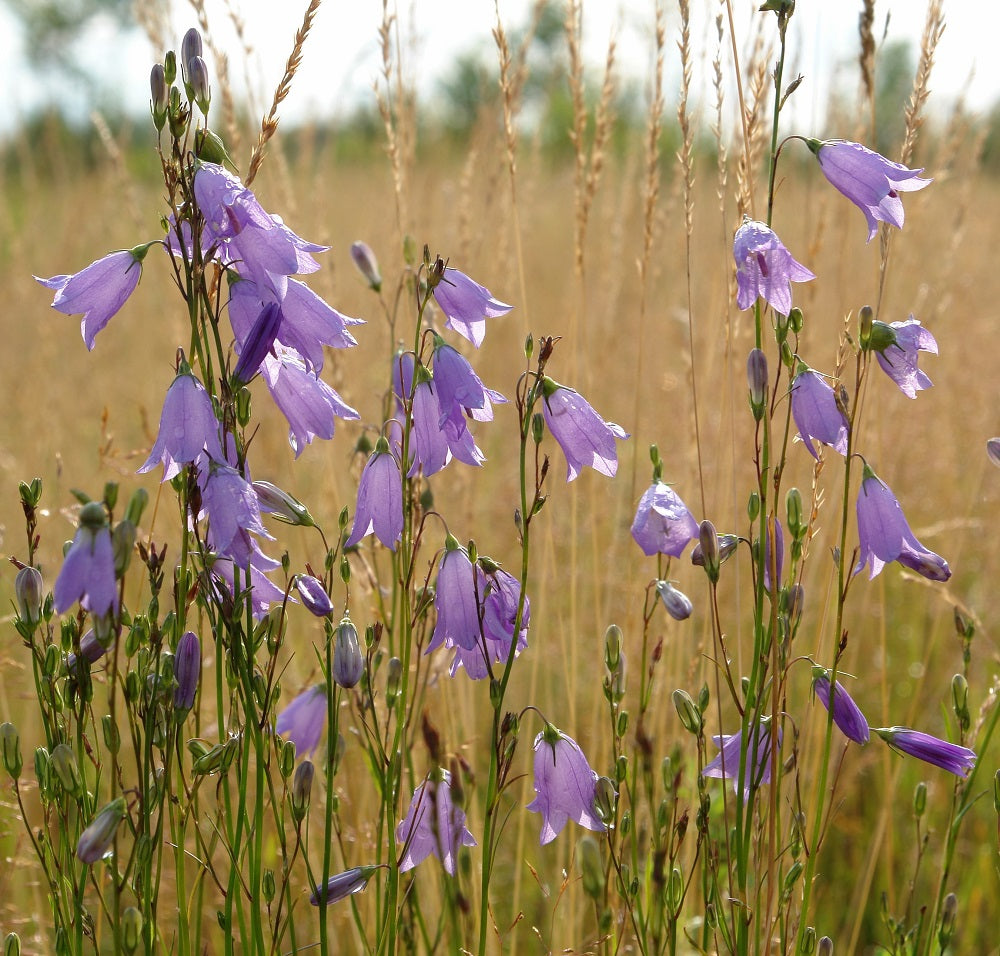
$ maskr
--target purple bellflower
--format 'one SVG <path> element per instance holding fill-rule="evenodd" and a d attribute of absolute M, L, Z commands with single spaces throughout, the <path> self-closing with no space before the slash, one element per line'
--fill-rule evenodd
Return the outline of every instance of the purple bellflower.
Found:
<path fill-rule="evenodd" d="M 365 889 L 374 872 L 381 867 L 370 865 L 369 866 L 355 867 L 330 877 L 324 887 L 317 887 L 310 896 L 310 902 L 313 906 L 326 905 L 331 905 Z"/>
<path fill-rule="evenodd" d="M 448 534 L 439 567 L 434 598 L 436 621 L 433 633 L 425 654 L 439 647 L 459 647 L 471 651 L 478 648 L 480 639 L 480 625 L 479 602 L 482 598 L 481 584 L 477 581 L 476 568 L 472 563 L 466 550 L 461 547 L 453 535 Z"/>
<path fill-rule="evenodd" d="M 838 407 L 833 389 L 820 374 L 800 362 L 791 387 L 791 409 L 801 440 L 812 456 L 818 460 L 818 453 L 813 443 L 814 439 L 832 448 L 844 456 L 847 451 L 849 423 L 842 410 Z"/>
<path fill-rule="evenodd" d="M 273 540 L 262 523 L 259 503 L 252 485 L 231 467 L 210 460 L 208 468 L 198 476 L 201 483 L 203 509 L 209 520 L 208 540 L 213 550 L 219 555 L 231 558 L 241 569 L 251 563 L 256 546 L 250 535 L 254 534 Z"/>
<path fill-rule="evenodd" d="M 447 873 L 454 877 L 456 870 L 456 860 L 461 846 L 476 846 L 476 840 L 465 826 L 466 814 L 451 801 L 451 774 L 440 768 L 415 789 L 406 815 L 397 828 L 395 840 L 405 848 L 399 864 L 400 872 L 408 871 L 432 854 L 438 857 Z"/>
<path fill-rule="evenodd" d="M 96 336 L 122 307 L 138 285 L 141 276 L 142 262 L 153 242 L 129 249 L 111 253 L 92 263 L 75 275 L 60 275 L 47 279 L 35 277 L 39 283 L 56 292 L 51 306 L 67 315 L 82 314 L 81 331 L 88 350 L 93 350 Z"/>
<path fill-rule="evenodd" d="M 447 420 L 462 422 L 466 413 L 476 421 L 493 421 L 492 403 L 506 403 L 507 399 L 500 393 L 486 387 L 465 358 L 436 335 L 433 359 L 433 381 L 441 411 L 440 419 L 442 424 Z"/>
<path fill-rule="evenodd" d="M 261 620 L 268 614 L 271 604 L 281 604 L 286 598 L 284 590 L 273 583 L 267 576 L 267 572 L 274 570 L 281 566 L 279 561 L 271 558 L 261 552 L 255 540 L 250 538 L 250 564 L 240 567 L 240 590 L 250 589 L 251 612 L 254 620 Z M 217 558 L 212 565 L 212 571 L 215 576 L 227 585 L 230 594 L 235 593 L 235 569 L 231 558 Z"/>
<path fill-rule="evenodd" d="M 513 307 L 496 299 L 489 290 L 456 269 L 447 268 L 433 291 L 434 298 L 446 317 L 446 326 L 465 338 L 478 348 L 484 339 L 486 328 L 486 319 L 501 316 L 510 311 Z"/>
<path fill-rule="evenodd" d="M 912 399 L 916 399 L 916 392 L 933 386 L 931 380 L 918 366 L 919 352 L 924 351 L 934 354 L 938 352 L 937 342 L 931 333 L 911 316 L 906 321 L 887 324 L 879 322 L 874 322 L 870 340 L 880 366 L 905 395 Z"/>
<path fill-rule="evenodd" d="M 815 665 L 812 670 L 813 680 L 812 686 L 814 692 L 828 712 L 832 713 L 833 721 L 843 734 L 851 740 L 862 745 L 868 743 L 870 734 L 868 722 L 858 706 L 838 681 L 833 686 L 833 692 L 831 696 L 830 670 Z"/>
<path fill-rule="evenodd" d="M 367 534 L 374 533 L 383 545 L 393 551 L 402 534 L 403 526 L 402 485 L 400 467 L 385 438 L 380 437 L 362 472 L 359 484 L 355 517 L 350 535 L 345 544 L 345 548 L 355 547 Z"/>
<path fill-rule="evenodd" d="M 327 693 L 325 685 L 315 685 L 302 692 L 278 715 L 274 731 L 294 743 L 297 757 L 307 756 L 314 752 L 318 746 L 324 728 L 327 715 Z"/>
<path fill-rule="evenodd" d="M 894 749 L 946 770 L 964 779 L 976 764 L 977 754 L 969 748 L 951 743 L 922 732 L 902 727 L 876 728 L 875 732 L 887 742 Z"/>
<path fill-rule="evenodd" d="M 137 472 L 146 473 L 162 462 L 163 470 L 162 481 L 169 480 L 179 473 L 183 466 L 194 462 L 205 452 L 214 459 L 222 461 L 224 457 L 219 438 L 220 427 L 208 392 L 193 374 L 186 362 L 181 364 L 179 372 L 167 392 L 162 411 L 157 438 L 149 456 Z"/>
<path fill-rule="evenodd" d="M 913 170 L 891 161 L 860 144 L 841 140 L 824 141 L 809 139 L 807 145 L 817 158 L 822 171 L 830 183 L 864 213 L 869 227 L 868 242 L 874 237 L 877 230 L 877 222 L 886 222 L 900 229 L 904 223 L 904 211 L 899 192 L 921 190 L 933 180 L 918 177 L 922 169 Z"/>
<path fill-rule="evenodd" d="M 56 613 L 64 613 L 77 601 L 96 618 L 102 618 L 118 609 L 118 597 L 115 579 L 114 557 L 111 536 L 104 507 L 99 502 L 90 502 L 81 509 L 79 526 L 55 583 L 53 595 Z"/>
<path fill-rule="evenodd" d="M 193 706 L 199 682 L 201 667 L 201 651 L 199 637 L 192 631 L 186 631 L 179 640 L 174 655 L 174 675 L 176 683 L 173 698 L 174 709 L 187 713 Z"/>
<path fill-rule="evenodd" d="M 759 723 L 746 751 L 743 778 L 743 793 L 745 798 L 749 797 L 751 790 L 771 781 L 771 752 L 772 746 L 770 718 L 762 718 Z M 720 748 L 720 754 L 702 770 L 702 776 L 733 780 L 734 793 L 738 785 L 742 744 L 742 730 L 733 735 L 712 736 L 713 743 Z M 780 748 L 781 735 L 779 727 L 778 743 Z"/>
<path fill-rule="evenodd" d="M 891 491 L 866 463 L 856 505 L 860 552 L 860 558 L 854 570 L 856 575 L 867 563 L 870 567 L 870 578 L 874 578 L 887 563 L 894 560 L 927 578 L 936 581 L 947 581 L 951 575 L 950 567 L 943 558 L 923 546 L 912 532 L 897 500 Z"/>
<path fill-rule="evenodd" d="M 631 529 L 632 537 L 647 556 L 663 553 L 678 558 L 689 542 L 698 537 L 698 524 L 685 504 L 670 486 L 657 480 L 642 494 Z"/>
<path fill-rule="evenodd" d="M 774 232 L 762 222 L 746 219 L 735 234 L 733 253 L 737 268 L 737 306 L 742 310 L 748 309 L 760 298 L 764 298 L 774 310 L 787 316 L 792 307 L 790 283 L 808 281 L 815 278 L 814 274 L 794 259 Z"/>
<path fill-rule="evenodd" d="M 520 595 L 520 582 L 510 574 L 498 568 L 487 574 L 477 565 L 476 572 L 483 608 L 482 631 L 482 642 L 477 641 L 475 648 L 467 649 L 455 644 L 455 657 L 450 669 L 451 676 L 455 676 L 459 668 L 464 668 L 470 679 L 477 680 L 490 676 L 488 662 L 505 665 L 510 655 Z M 527 634 L 530 621 L 530 600 L 525 596 L 521 623 L 514 652 L 515 658 L 527 647 Z"/>
<path fill-rule="evenodd" d="M 561 385 L 546 376 L 542 381 L 542 408 L 545 424 L 562 449 L 567 462 L 567 481 L 575 480 L 584 466 L 590 466 L 601 474 L 611 477 L 616 474 L 618 464 L 615 439 L 628 439 L 628 434 L 617 424 L 604 421 L 583 397 L 573 389 Z"/>

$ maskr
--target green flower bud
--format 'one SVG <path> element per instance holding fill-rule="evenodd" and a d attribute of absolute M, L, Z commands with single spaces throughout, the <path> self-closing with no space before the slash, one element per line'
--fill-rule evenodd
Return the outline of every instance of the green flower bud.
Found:
<path fill-rule="evenodd" d="M 683 726 L 693 735 L 700 735 L 703 725 L 701 714 L 690 695 L 684 689 L 675 689 L 672 695 L 673 703 Z"/>
<path fill-rule="evenodd" d="M 20 956 L 21 950 L 21 946 L 19 937 L 16 933 L 12 932 L 7 935 L 4 941 L 3 956 Z"/>
<path fill-rule="evenodd" d="M 36 568 L 29 565 L 20 569 L 15 579 L 15 595 L 17 603 L 19 620 L 24 623 L 33 626 L 41 620 L 44 597 L 44 584 L 40 571 Z"/>
<path fill-rule="evenodd" d="M 607 629 L 605 633 L 605 664 L 609 672 L 614 673 L 617 667 L 623 641 L 623 634 L 620 628 L 616 625 L 612 624 Z"/>
<path fill-rule="evenodd" d="M 605 776 L 599 776 L 595 788 L 594 808 L 597 814 L 605 823 L 613 821 L 617 794 L 613 781 Z"/>
<path fill-rule="evenodd" d="M 604 869 L 599 846 L 593 837 L 586 835 L 579 840 L 577 847 L 577 856 L 579 863 L 584 891 L 590 898 L 596 901 L 602 898 L 605 885 Z"/>
<path fill-rule="evenodd" d="M 0 745 L 2 749 L 3 762 L 6 770 L 13 780 L 18 780 L 23 764 L 20 748 L 19 735 L 15 725 L 10 722 L 0 723 Z"/>
<path fill-rule="evenodd" d="M 706 573 L 713 584 L 718 582 L 721 561 L 719 540 L 714 525 L 707 519 L 702 521 L 699 527 L 699 543 Z"/>
<path fill-rule="evenodd" d="M 941 923 L 938 935 L 941 952 L 944 952 L 954 933 L 956 927 L 958 902 L 956 896 L 953 892 L 946 895 L 942 906 Z"/>
<path fill-rule="evenodd" d="M 77 795 L 82 789 L 82 780 L 77 759 L 71 747 L 64 743 L 60 743 L 52 751 L 50 757 L 51 765 L 57 776 L 63 788 L 68 794 Z"/>
<path fill-rule="evenodd" d="M 136 526 L 126 519 L 118 523 L 115 527 L 112 534 L 112 545 L 114 560 L 115 574 L 117 578 L 123 577 L 130 563 L 137 536 Z"/>
<path fill-rule="evenodd" d="M 307 527 L 313 527 L 315 522 L 306 506 L 289 493 L 266 481 L 254 481 L 252 485 L 262 510 L 270 514 L 278 520 L 291 525 Z"/>
<path fill-rule="evenodd" d="M 90 825 L 84 830 L 77 845 L 76 856 L 82 862 L 89 865 L 95 863 L 110 851 L 117 829 L 126 814 L 126 800 L 120 796 L 100 810 Z"/>
<path fill-rule="evenodd" d="M 263 872 L 262 885 L 263 894 L 266 903 L 269 904 L 274 900 L 276 893 L 276 883 L 273 869 L 268 868 Z"/>
<path fill-rule="evenodd" d="M 953 706 L 961 728 L 965 730 L 969 728 L 971 720 L 968 704 L 968 684 L 966 679 L 961 673 L 953 676 L 952 684 Z"/>
<path fill-rule="evenodd" d="M 140 944 L 143 925 L 143 919 L 139 910 L 135 906 L 130 906 L 123 911 L 121 924 L 122 934 L 122 942 L 125 952 L 130 955 L 138 950 Z"/>
<path fill-rule="evenodd" d="M 310 760 L 304 760 L 296 769 L 293 780 L 290 799 L 292 814 L 296 822 L 301 822 L 304 818 L 309 807 L 315 770 L 314 765 Z"/>

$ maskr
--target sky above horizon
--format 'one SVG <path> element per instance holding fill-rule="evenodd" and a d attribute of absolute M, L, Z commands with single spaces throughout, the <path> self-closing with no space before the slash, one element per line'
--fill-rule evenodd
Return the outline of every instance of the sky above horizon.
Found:
<path fill-rule="evenodd" d="M 305 47 L 303 64 L 280 114 L 284 123 L 343 118 L 373 100 L 372 89 L 382 70 L 378 31 L 382 15 L 381 0 L 354 0 L 349 7 L 338 0 L 327 0 L 320 7 Z M 797 123 L 811 135 L 832 134 L 821 128 L 826 103 L 834 90 L 856 91 L 857 18 L 861 3 L 799 1 L 788 35 L 792 69 L 806 75 L 794 103 Z M 418 78 L 417 88 L 426 101 L 458 55 L 477 49 L 493 55 L 494 0 L 390 0 L 390 9 L 397 8 L 407 76 Z M 1000 72 L 995 49 L 1000 13 L 992 0 L 961 0 L 945 5 L 946 29 L 937 53 L 932 82 L 931 108 L 945 110 L 963 92 L 969 109 L 985 112 L 1000 99 Z M 242 51 L 222 0 L 205 0 L 210 22 L 230 57 L 235 89 L 251 88 L 247 101 L 253 113 L 263 114 L 279 81 L 306 3 L 275 3 L 264 0 L 230 0 L 243 18 L 249 58 Z M 148 111 L 148 71 L 158 54 L 139 30 L 124 34 L 111 22 L 96 22 L 77 42 L 78 62 L 91 65 L 104 102 L 121 103 L 125 113 L 140 117 Z M 4 5 L 0 5 L 0 75 L 6 108 L 0 112 L 0 135 L 9 134 L 22 120 L 47 102 L 60 101 L 66 113 L 82 121 L 94 105 L 81 84 L 42 74 L 28 63 L 18 25 Z M 584 0 L 584 56 L 595 72 L 602 68 L 610 36 L 615 35 L 620 73 L 640 80 L 651 75 L 653 0 Z M 887 42 L 904 39 L 918 49 L 927 5 L 915 0 L 876 3 L 876 34 Z M 695 89 L 708 89 L 716 42 L 715 15 L 725 8 L 714 0 L 694 0 L 692 38 L 695 54 Z M 679 70 L 675 45 L 680 31 L 676 4 L 666 2 L 668 90 L 676 89 Z M 500 14 L 508 31 L 526 22 L 531 0 L 499 0 Z M 734 8 L 742 56 L 754 24 L 758 4 L 735 2 Z M 194 19 L 186 4 L 173 3 L 174 46 Z"/>

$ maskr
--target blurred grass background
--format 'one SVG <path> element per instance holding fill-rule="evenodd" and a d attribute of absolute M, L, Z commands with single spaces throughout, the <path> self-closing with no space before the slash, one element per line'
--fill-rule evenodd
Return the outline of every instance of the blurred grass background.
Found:
<path fill-rule="evenodd" d="M 600 74 L 585 82 L 586 133 L 573 145 L 574 103 L 566 68 L 553 70 L 535 93 L 543 117 L 519 127 L 513 196 L 497 81 L 458 86 L 471 97 L 466 114 L 446 127 L 427 122 L 412 98 L 393 99 L 393 124 L 402 146 L 394 169 L 376 111 L 336 129 L 305 126 L 278 132 L 255 187 L 262 203 L 304 237 L 332 246 L 309 284 L 340 311 L 369 320 L 357 333 L 361 348 L 331 356 L 325 378 L 371 423 L 377 424 L 392 343 L 377 303 L 349 262 L 350 241 L 363 238 L 376 250 L 390 291 L 400 273 L 405 235 L 484 283 L 516 311 L 491 322 L 483 349 L 471 358 L 487 385 L 513 396 L 525 334 L 562 336 L 548 371 L 630 432 L 614 482 L 588 472 L 570 487 L 562 484 L 564 462 L 553 445 L 551 485 L 532 573 L 530 650 L 517 664 L 510 709 L 533 703 L 582 745 L 600 773 L 607 769 L 607 717 L 601 689 L 604 629 L 621 625 L 631 665 L 639 668 L 643 591 L 656 572 L 627 535 L 635 505 L 650 476 L 647 446 L 658 443 L 669 480 L 699 518 L 709 516 L 720 530 L 745 533 L 752 464 L 744 369 L 753 323 L 735 310 L 731 238 L 739 220 L 737 190 L 752 196 L 762 218 L 766 184 L 759 164 L 741 173 L 741 144 L 716 138 L 708 111 L 691 118 L 692 227 L 686 227 L 683 168 L 674 155 L 685 138 L 669 92 L 654 159 L 660 192 L 647 208 L 649 100 L 611 99 L 591 188 L 579 172 L 601 121 Z M 930 585 L 892 564 L 874 582 L 856 581 L 848 608 L 850 689 L 874 725 L 904 724 L 947 736 L 951 675 L 961 669 L 961 647 L 951 620 L 956 606 L 976 620 L 970 702 L 974 712 L 996 698 L 999 612 L 992 599 L 1000 558 L 993 535 L 1000 501 L 1000 474 L 985 457 L 984 440 L 1000 431 L 997 402 L 1000 278 L 994 259 L 1000 188 L 990 164 L 991 125 L 956 110 L 921 129 L 915 156 L 935 184 L 905 198 L 906 227 L 892 238 L 889 278 L 878 317 L 889 323 L 914 314 L 936 335 L 942 354 L 921 359 L 935 386 L 911 403 L 878 374 L 870 382 L 859 449 L 897 494 L 919 539 L 948 559 L 955 574 L 946 585 Z M 0 272 L 4 294 L 2 367 L 7 407 L 0 419 L 0 546 L 5 556 L 25 554 L 16 484 L 38 474 L 45 485 L 41 557 L 47 584 L 55 580 L 62 542 L 73 535 L 72 487 L 97 496 L 110 479 L 157 494 L 154 476 L 134 476 L 153 439 L 176 347 L 186 341 L 185 319 L 157 249 L 149 254 L 139 290 L 86 354 L 77 320 L 49 310 L 50 295 L 30 278 L 78 270 L 101 254 L 158 236 L 162 192 L 150 129 L 115 123 L 106 131 L 73 129 L 54 115 L 40 118 L 4 146 L 0 168 Z M 847 750 L 816 889 L 818 931 L 867 952 L 879 938 L 881 897 L 893 913 L 929 902 L 934 879 L 951 776 L 873 745 Z M 862 214 L 829 187 L 801 144 L 791 142 L 783 153 L 774 226 L 792 253 L 819 277 L 794 289 L 806 320 L 799 351 L 810 365 L 833 373 L 842 334 L 878 295 L 879 242 L 866 245 Z M 571 862 L 577 831 L 539 851 L 533 815 L 516 812 L 497 873 L 514 891 L 498 895 L 498 925 L 526 916 L 508 938 L 524 951 L 587 948 L 595 929 Z M 515 566 L 516 415 L 509 405 L 476 434 L 489 460 L 481 472 L 453 466 L 430 485 L 451 532 Z M 302 498 L 325 527 L 354 499 L 356 426 L 341 425 L 333 442 L 313 444 L 294 462 L 282 420 L 262 387 L 255 394 L 254 477 L 271 480 Z M 696 603 L 695 617 L 682 625 L 656 614 L 651 635 L 664 643 L 655 674 L 655 726 L 646 728 L 660 758 L 686 740 L 669 700 L 671 690 L 712 684 L 705 583 L 684 558 L 669 573 Z M 958 952 L 996 952 L 997 821 L 987 794 L 967 821 L 951 883 L 960 900 Z M 835 576 L 829 556 L 838 523 L 841 462 L 829 454 L 820 480 L 824 493 L 805 578 L 807 604 L 797 652 L 831 659 Z M 445 660 L 434 660 L 425 704 L 449 747 L 482 771 L 486 687 L 447 678 Z M 11 866 L 0 868 L 0 927 L 36 927 L 44 915 L 28 847 L 4 791 L 0 845 Z M 867 125 L 899 135 L 904 88 L 833 109 L 828 135 L 865 140 Z M 11 632 L 0 653 L 0 717 L 17 721 L 30 754 L 28 661 Z M 370 788 L 349 740 L 340 802 L 356 852 L 344 865 L 364 863 Z M 726 566 L 724 623 L 739 673 L 750 637 L 746 556 Z M 804 784 L 817 756 L 826 716 L 810 702 L 808 665 L 803 664 L 789 711 L 797 726 Z M 321 634 L 303 615 L 293 619 L 295 654 L 284 681 L 290 695 L 315 676 L 309 642 Z M 929 853 L 916 877 L 912 793 L 926 779 L 931 807 Z M 280 530 L 295 567 L 322 558 L 313 538 Z M 792 449 L 792 480 L 809 500 L 814 469 L 803 449 Z M 555 29 L 534 31 L 565 67 L 565 26 L 553 4 Z M 256 135 L 251 118 L 226 118 L 242 135 L 241 169 Z M 692 381 L 696 384 L 705 500 L 701 502 Z M 10 608 L 13 570 L 0 576 L 0 602 Z M 164 515 L 144 531 L 158 541 L 171 534 Z M 1000 747 L 980 755 L 991 779 Z M 651 253 L 644 283 L 638 274 L 648 233 Z M 356 592 L 352 609 L 360 627 L 368 611 Z M 749 77 L 770 59 L 760 54 L 743 68 Z M 583 222 L 580 199 L 590 190 L 593 202 Z M 527 731 L 518 760 L 529 770 Z M 892 158 L 900 140 L 876 144 Z M 677 56 L 670 36 L 660 52 Z"/>

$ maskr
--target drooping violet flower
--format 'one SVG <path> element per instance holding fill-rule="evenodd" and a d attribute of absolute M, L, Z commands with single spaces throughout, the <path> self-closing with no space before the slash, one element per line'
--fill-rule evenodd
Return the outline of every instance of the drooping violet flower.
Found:
<path fill-rule="evenodd" d="M 54 606 L 57 613 L 64 613 L 77 601 L 96 618 L 102 618 L 118 609 L 118 598 L 115 579 L 114 558 L 111 537 L 104 506 L 97 502 L 90 502 L 81 509 L 79 526 L 55 583 L 53 592 Z"/>
<path fill-rule="evenodd" d="M 190 371 L 185 361 L 167 392 L 162 411 L 157 438 L 149 456 L 137 472 L 146 473 L 162 462 L 163 470 L 162 481 L 169 480 L 179 473 L 183 466 L 194 462 L 205 452 L 218 461 L 225 460 L 219 439 L 220 424 L 215 414 L 210 396 L 204 387 Z"/>
<path fill-rule="evenodd" d="M 746 750 L 742 789 L 745 798 L 749 797 L 751 790 L 771 781 L 771 717 L 763 717 L 759 722 Z M 735 734 L 712 736 L 713 743 L 720 748 L 720 754 L 702 770 L 702 776 L 733 780 L 734 793 L 738 784 L 742 743 L 742 730 Z M 779 727 L 778 744 L 780 749 L 781 735 Z"/>
<path fill-rule="evenodd" d="M 438 857 L 447 873 L 454 877 L 456 869 L 456 860 L 461 846 L 476 846 L 476 840 L 465 826 L 466 814 L 451 801 L 451 775 L 447 770 L 437 769 L 415 789 L 406 815 L 396 829 L 396 841 L 405 848 L 399 864 L 399 872 L 409 871 L 431 854 Z"/>
<path fill-rule="evenodd" d="M 361 417 L 356 410 L 344 402 L 338 393 L 308 368 L 299 353 L 293 349 L 275 344 L 273 354 L 265 355 L 260 369 L 262 378 L 277 406 L 289 423 L 289 443 L 297 458 L 314 438 L 330 439 L 334 436 L 336 419 L 356 420 Z"/>
<path fill-rule="evenodd" d="M 469 650 L 455 644 L 455 656 L 450 669 L 450 675 L 455 676 L 460 668 L 464 668 L 468 676 L 475 681 L 485 678 L 491 674 L 487 662 L 505 665 L 510 655 L 520 593 L 520 582 L 511 575 L 499 568 L 486 573 L 477 564 L 476 573 L 483 605 L 483 627 L 482 642 Z M 527 647 L 527 634 L 530 621 L 530 600 L 525 596 L 521 623 L 514 652 L 515 658 Z"/>
<path fill-rule="evenodd" d="M 628 439 L 628 434 L 617 424 L 604 421 L 583 397 L 573 389 L 561 385 L 546 376 L 542 381 L 542 408 L 545 424 L 562 449 L 567 461 L 567 481 L 575 480 L 584 466 L 589 466 L 600 473 L 609 477 L 616 475 L 618 464 L 615 439 Z"/>
<path fill-rule="evenodd" d="M 870 348 L 875 351 L 879 365 L 905 395 L 912 399 L 916 399 L 916 392 L 933 386 L 931 380 L 918 366 L 919 352 L 924 351 L 937 355 L 938 346 L 932 334 L 911 316 L 906 321 L 890 323 L 874 322 L 870 338 Z"/>
<path fill-rule="evenodd" d="M 922 732 L 903 727 L 875 728 L 875 732 L 887 742 L 894 749 L 946 770 L 964 779 L 976 764 L 977 754 L 969 748 L 948 742 Z"/>
<path fill-rule="evenodd" d="M 539 843 L 544 846 L 554 840 L 570 818 L 591 831 L 603 832 L 607 828 L 595 810 L 597 774 L 593 771 L 578 744 L 551 724 L 546 724 L 545 729 L 535 737 L 534 745 L 534 788 L 537 796 L 525 809 L 543 814 Z"/>
<path fill-rule="evenodd" d="M 812 670 L 813 680 L 812 686 L 814 692 L 828 712 L 832 713 L 833 721 L 845 736 L 857 743 L 863 745 L 869 741 L 869 725 L 861 710 L 839 682 L 838 680 L 833 687 L 832 704 L 831 709 L 831 691 L 830 670 L 815 665 Z"/>
<path fill-rule="evenodd" d="M 327 691 L 325 685 L 315 685 L 300 693 L 278 716 L 275 726 L 275 732 L 294 743 L 297 757 L 308 756 L 317 749 L 324 728 L 327 715 Z"/>
<path fill-rule="evenodd" d="M 324 886 L 315 888 L 310 897 L 310 902 L 313 906 L 326 905 L 331 905 L 365 889 L 372 876 L 380 867 L 373 865 L 356 867 L 330 877 Z"/>
<path fill-rule="evenodd" d="M 475 569 L 466 550 L 461 547 L 453 535 L 449 534 L 439 566 L 434 599 L 436 621 L 433 633 L 425 654 L 441 646 L 457 646 L 471 651 L 479 646 L 480 634 L 479 603 L 483 597 L 478 585 Z"/>
<path fill-rule="evenodd" d="M 663 553 L 678 558 L 689 542 L 698 536 L 698 524 L 685 504 L 670 486 L 657 480 L 641 496 L 631 528 L 632 537 L 647 556 Z"/>
<path fill-rule="evenodd" d="M 766 224 L 746 218 L 735 234 L 733 253 L 737 268 L 737 306 L 742 310 L 748 309 L 760 298 L 764 298 L 774 310 L 786 316 L 791 310 L 792 302 L 790 283 L 808 281 L 815 278 L 814 274 L 794 259 L 774 232 Z"/>
<path fill-rule="evenodd" d="M 824 141 L 809 139 L 806 144 L 817 158 L 822 171 L 830 183 L 864 213 L 869 227 L 868 242 L 874 237 L 877 230 L 877 222 L 886 222 L 901 229 L 904 222 L 904 211 L 899 192 L 921 190 L 933 180 L 918 178 L 921 169 L 913 170 L 891 161 L 860 144 L 841 140 Z"/>
<path fill-rule="evenodd" d="M 254 534 L 273 540 L 262 523 L 258 500 L 251 484 L 233 468 L 213 460 L 199 477 L 201 487 L 203 509 L 209 520 L 208 541 L 218 555 L 231 558 L 240 568 L 246 567 L 251 561 L 255 545 L 250 535 Z"/>
<path fill-rule="evenodd" d="M 886 563 L 894 560 L 931 580 L 946 581 L 952 576 L 949 566 L 943 558 L 923 546 L 912 532 L 896 497 L 866 463 L 856 505 L 860 552 L 860 557 L 854 569 L 856 575 L 867 563 L 870 567 L 870 580 L 878 574 Z"/>
<path fill-rule="evenodd" d="M 791 387 L 791 409 L 801 440 L 811 455 L 818 460 L 818 453 L 813 443 L 813 439 L 827 445 L 844 456 L 847 451 L 849 424 L 847 418 L 837 404 L 833 389 L 819 373 L 800 362 Z"/>
<path fill-rule="evenodd" d="M 249 564 L 239 568 L 240 578 L 240 594 L 249 587 L 252 618 L 258 621 L 268 615 L 271 604 L 280 604 L 285 598 L 285 591 L 276 585 L 267 577 L 267 573 L 281 567 L 280 562 L 267 556 L 262 552 L 254 539 L 250 538 L 251 555 Z M 234 562 L 228 558 L 217 558 L 212 564 L 212 571 L 215 576 L 227 585 L 230 595 L 236 594 Z"/>
<path fill-rule="evenodd" d="M 88 350 L 93 350 L 96 336 L 122 307 L 137 286 L 141 276 L 142 262 L 153 242 L 106 255 L 74 275 L 59 275 L 46 279 L 34 277 L 39 283 L 56 292 L 51 306 L 67 315 L 82 314 L 81 331 Z"/>
<path fill-rule="evenodd" d="M 447 319 L 445 325 L 465 338 L 478 348 L 484 339 L 486 328 L 486 319 L 501 316 L 510 311 L 513 307 L 496 299 L 489 290 L 456 269 L 447 268 L 433 291 L 434 298 Z"/>
<path fill-rule="evenodd" d="M 317 617 L 325 617 L 333 613 L 333 604 L 322 582 L 313 576 L 305 574 L 298 574 L 295 578 L 295 587 L 304 607 Z"/>
<path fill-rule="evenodd" d="M 402 483 L 399 465 L 385 438 L 380 436 L 373 452 L 363 470 L 359 483 L 356 510 L 351 533 L 345 544 L 345 548 L 355 547 L 361 539 L 373 532 L 384 546 L 394 551 L 403 529 Z"/>
<path fill-rule="evenodd" d="M 440 424 L 441 412 L 437 398 L 424 367 L 420 366 L 423 375 L 413 391 L 412 408 L 412 425 L 409 442 L 409 456 L 411 464 L 407 475 L 412 478 L 419 470 L 428 477 L 442 470 L 451 458 L 451 451 Z"/>
<path fill-rule="evenodd" d="M 174 677 L 176 682 L 173 699 L 175 711 L 188 712 L 193 706 L 199 682 L 201 667 L 201 651 L 199 637 L 192 631 L 186 631 L 179 640 L 174 655 Z"/>
<path fill-rule="evenodd" d="M 433 356 L 433 381 L 441 411 L 441 424 L 450 419 L 462 423 L 466 414 L 478 421 L 489 421 L 493 420 L 492 403 L 506 403 L 507 399 L 496 391 L 486 388 L 467 360 L 439 336 L 435 336 L 435 346 Z"/>

